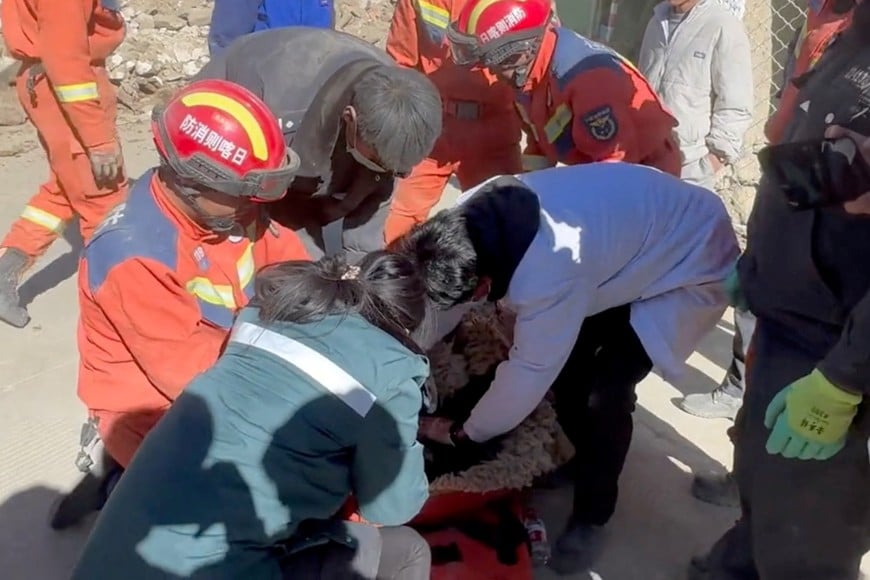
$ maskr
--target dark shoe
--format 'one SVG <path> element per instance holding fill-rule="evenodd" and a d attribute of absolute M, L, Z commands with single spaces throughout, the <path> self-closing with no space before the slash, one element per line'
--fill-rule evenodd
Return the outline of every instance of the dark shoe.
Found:
<path fill-rule="evenodd" d="M 78 525 L 89 515 L 102 509 L 123 473 L 123 469 L 114 464 L 104 476 L 100 477 L 90 473 L 86 474 L 72 491 L 60 498 L 53 509 L 49 525 L 53 530 L 63 530 Z"/>
<path fill-rule="evenodd" d="M 587 572 L 598 560 L 603 550 L 605 543 L 605 532 L 604 527 L 570 522 L 556 542 L 549 565 L 556 573 L 562 576 Z"/>
<path fill-rule="evenodd" d="M 723 474 L 699 474 L 694 477 L 691 487 L 691 492 L 694 497 L 706 503 L 724 507 L 739 507 L 740 501 L 738 488 L 732 474 L 730 472 Z"/>
<path fill-rule="evenodd" d="M 733 421 L 742 404 L 742 398 L 727 393 L 721 386 L 710 393 L 692 394 L 686 396 L 677 404 L 682 410 L 692 415 L 703 418 L 726 418 Z"/>
<path fill-rule="evenodd" d="M 21 277 L 30 263 L 30 259 L 19 250 L 12 248 L 5 248 L 0 255 L 0 320 L 5 322 L 17 328 L 24 328 L 30 320 L 30 316 L 25 308 L 21 307 L 19 298 L 18 289 Z"/>

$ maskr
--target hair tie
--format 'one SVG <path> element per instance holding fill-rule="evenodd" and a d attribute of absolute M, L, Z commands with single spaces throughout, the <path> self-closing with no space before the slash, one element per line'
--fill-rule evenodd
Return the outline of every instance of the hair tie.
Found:
<path fill-rule="evenodd" d="M 350 280 L 357 279 L 360 270 L 359 266 L 351 265 L 353 266 L 348 266 L 344 273 L 341 276 L 341 280 Z"/>

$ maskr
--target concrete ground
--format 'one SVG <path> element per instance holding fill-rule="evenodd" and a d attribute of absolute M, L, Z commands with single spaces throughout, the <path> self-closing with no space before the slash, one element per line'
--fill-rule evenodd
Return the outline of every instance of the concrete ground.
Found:
<path fill-rule="evenodd" d="M 84 410 L 75 395 L 77 356 L 75 340 L 77 312 L 75 277 L 77 242 L 74 235 L 55 244 L 22 287 L 22 296 L 29 305 L 33 320 L 28 328 L 19 330 L 0 324 L 0 543 L 0 577 L 10 580 L 61 580 L 67 578 L 87 533 L 87 527 L 57 534 L 47 527 L 50 505 L 79 478 L 73 465 Z M 733 325 L 726 316 L 690 360 L 691 368 L 681 385 L 671 385 L 652 375 L 639 387 L 639 407 L 633 445 L 622 478 L 622 490 L 617 513 L 610 526 L 611 539 L 605 555 L 595 573 L 605 580 L 673 580 L 682 578 L 689 556 L 708 547 L 734 520 L 737 511 L 702 504 L 688 494 L 692 472 L 716 469 L 730 462 L 731 448 L 724 434 L 729 422 L 696 419 L 678 410 L 672 402 L 687 392 L 706 392 L 715 387 L 729 361 Z M 0 157 L 0 228 L 4 232 L 48 172 L 40 151 L 34 150 L 14 158 Z M 134 176 L 155 161 L 144 121 L 123 127 L 127 165 Z M 558 490 L 538 498 L 551 538 L 555 538 L 570 505 L 570 490 Z M 539 578 L 556 577 L 543 570 Z"/>

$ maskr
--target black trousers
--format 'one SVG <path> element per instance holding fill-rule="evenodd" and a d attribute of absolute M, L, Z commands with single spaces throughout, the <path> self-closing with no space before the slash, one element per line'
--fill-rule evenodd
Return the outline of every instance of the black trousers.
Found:
<path fill-rule="evenodd" d="M 750 312 L 735 309 L 734 314 L 735 332 L 732 347 L 733 356 L 725 377 L 720 387 L 726 393 L 735 397 L 742 397 L 745 390 L 745 366 L 748 349 L 754 330 L 756 322 L 754 315 Z"/>
<path fill-rule="evenodd" d="M 560 424 L 577 451 L 573 462 L 575 483 L 573 509 L 573 520 L 581 524 L 604 525 L 614 513 L 618 492 L 618 482 L 632 438 L 636 386 L 651 370 L 652 364 L 630 323 L 630 304 L 611 309 L 585 319 L 570 357 L 553 386 L 556 410 Z"/>
<path fill-rule="evenodd" d="M 288 558 L 282 565 L 285 578 L 296 580 L 429 580 L 431 572 L 431 552 L 428 544 L 420 534 L 411 528 L 403 526 L 379 528 L 365 524 L 347 523 L 346 528 L 356 546 L 355 550 L 343 544 L 332 543 L 304 550 Z"/>
<path fill-rule="evenodd" d="M 764 415 L 771 400 L 783 388 L 812 370 L 822 356 L 807 352 L 795 343 L 796 332 L 779 329 L 772 322 L 759 319 L 752 345 L 752 360 L 747 369 L 747 388 L 743 405 L 735 423 L 735 477 L 741 496 L 741 518 L 714 546 L 707 559 L 714 580 L 854 580 L 859 577 L 860 559 L 870 548 L 870 465 L 867 447 L 870 430 L 870 415 L 864 403 L 853 423 L 845 448 L 826 461 L 789 459 L 767 453 L 765 447 L 770 432 L 764 425 Z"/>

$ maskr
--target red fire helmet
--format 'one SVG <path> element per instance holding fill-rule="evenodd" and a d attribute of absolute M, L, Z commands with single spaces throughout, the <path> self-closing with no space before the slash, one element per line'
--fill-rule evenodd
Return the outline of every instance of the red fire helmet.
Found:
<path fill-rule="evenodd" d="M 177 93 L 164 105 L 156 107 L 152 114 L 152 131 L 155 143 L 162 160 L 181 178 L 207 188 L 231 195 L 252 198 L 258 201 L 272 201 L 283 197 L 299 166 L 299 157 L 287 147 L 278 121 L 263 101 L 244 87 L 225 80 L 205 80 L 192 83 Z"/>

